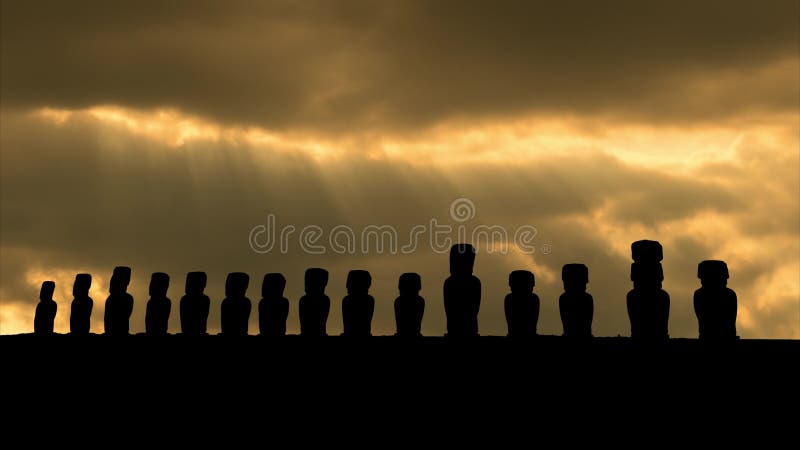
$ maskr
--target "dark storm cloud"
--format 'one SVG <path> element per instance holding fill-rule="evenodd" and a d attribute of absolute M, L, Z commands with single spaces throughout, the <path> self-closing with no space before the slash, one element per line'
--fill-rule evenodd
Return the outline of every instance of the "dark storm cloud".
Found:
<path fill-rule="evenodd" d="M 387 129 L 424 126 L 448 119 L 505 117 L 523 113 L 603 114 L 644 121 L 717 119 L 746 111 L 796 111 L 800 95 L 798 84 L 798 3 L 791 0 L 763 3 L 747 1 L 609 2 L 455 2 L 397 1 L 375 2 L 215 2 L 96 2 L 24 1 L 2 3 L 2 97 L 4 105 L 77 108 L 99 104 L 116 104 L 140 108 L 173 107 L 228 123 L 256 124 L 269 128 L 298 128 L 354 131 L 363 128 Z"/>

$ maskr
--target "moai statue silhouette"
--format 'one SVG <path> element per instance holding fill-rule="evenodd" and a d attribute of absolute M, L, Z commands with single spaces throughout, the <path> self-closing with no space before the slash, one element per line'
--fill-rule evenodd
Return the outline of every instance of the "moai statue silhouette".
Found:
<path fill-rule="evenodd" d="M 34 323 L 34 333 L 37 335 L 52 335 L 54 328 L 54 322 L 57 312 L 57 304 L 53 299 L 55 284 L 53 281 L 44 281 L 41 286 L 40 290 L 39 299 L 35 312 Z"/>
<path fill-rule="evenodd" d="M 559 299 L 559 309 L 563 327 L 563 336 L 570 337 L 584 338 L 592 336 L 592 324 L 594 307 L 592 296 L 586 292 L 588 281 L 588 267 L 582 264 L 573 263 L 564 265 L 562 269 L 562 277 L 564 292 Z"/>
<path fill-rule="evenodd" d="M 443 288 L 444 304 L 447 322 L 447 337 L 478 336 L 478 315 L 480 307 L 481 293 L 481 282 L 473 273 L 473 269 L 475 257 L 475 250 L 472 245 L 462 243 L 451 246 L 450 255 L 450 276 L 445 280 Z"/>
<path fill-rule="evenodd" d="M 631 266 L 631 278 L 634 286 L 627 296 L 627 306 L 631 327 L 631 335 L 633 339 L 655 340 L 668 339 L 668 327 L 670 300 L 668 293 L 661 288 L 664 277 L 661 262 L 663 258 L 663 251 L 661 245 L 657 241 L 641 240 L 633 243 L 631 247 L 634 262 Z"/>
<path fill-rule="evenodd" d="M 398 286 L 400 294 L 394 302 L 397 336 L 408 337 L 417 337 L 421 336 L 421 324 L 424 313 L 425 305 L 425 299 L 419 295 L 421 288 L 421 278 L 419 274 L 415 273 L 404 273 L 399 277 Z"/>
<path fill-rule="evenodd" d="M 181 333 L 188 336 L 199 336 L 207 334 L 207 321 L 210 309 L 210 298 L 203 293 L 207 283 L 207 276 L 205 272 L 189 272 L 186 278 L 185 291 L 185 295 L 181 298 L 179 307 L 180 311 Z"/>
<path fill-rule="evenodd" d="M 351 270 L 348 274 L 346 285 L 348 294 L 343 299 L 342 303 L 343 335 L 351 337 L 362 337 L 371 336 L 371 323 L 374 313 L 375 301 L 373 297 L 369 295 L 369 289 L 372 281 L 370 273 L 365 270 Z"/>
<path fill-rule="evenodd" d="M 74 335 L 88 335 L 90 331 L 90 321 L 93 308 L 93 299 L 89 296 L 89 292 L 92 282 L 92 276 L 87 273 L 81 273 L 76 275 L 73 285 L 73 300 L 71 304 L 70 323 L 70 333 Z"/>
<path fill-rule="evenodd" d="M 147 335 L 166 335 L 168 330 L 168 323 L 171 310 L 171 300 L 167 297 L 167 293 L 170 279 L 168 274 L 160 272 L 156 272 L 151 275 L 149 290 L 150 299 L 147 301 L 145 322 Z"/>
<path fill-rule="evenodd" d="M 280 273 L 269 273 L 264 276 L 262 286 L 262 297 L 258 304 L 259 318 L 259 330 L 261 335 L 266 336 L 284 336 L 286 333 L 286 326 L 289 310 L 289 301 L 284 296 L 284 292 L 286 284 L 286 278 Z"/>
<path fill-rule="evenodd" d="M 715 260 L 706 260 L 699 263 L 697 274 L 702 286 L 694 292 L 694 307 L 698 322 L 700 339 L 707 340 L 729 340 L 736 339 L 736 320 L 738 305 L 736 293 L 731 289 L 727 287 L 727 281 L 729 277 L 728 268 L 726 262 Z"/>
<path fill-rule="evenodd" d="M 505 298 L 504 303 L 504 307 L 508 330 L 508 337 L 531 337 L 537 335 L 537 328 L 540 306 L 540 299 L 533 291 L 535 284 L 535 277 L 532 272 L 525 270 L 515 270 L 510 273 L 508 282 L 511 292 Z"/>
<path fill-rule="evenodd" d="M 129 334 L 129 322 L 133 307 L 134 299 L 127 291 L 128 286 L 131 278 L 131 268 L 123 266 L 119 266 L 114 268 L 110 282 L 109 291 L 109 295 L 106 301 L 104 316 L 105 334 L 113 336 L 123 336 Z"/>
<path fill-rule="evenodd" d="M 246 293 L 249 283 L 249 275 L 241 272 L 233 272 L 228 274 L 225 286 L 225 292 L 226 296 L 221 305 L 221 331 L 224 336 L 246 336 L 248 332 L 249 319 L 252 307 L 250 299 L 246 297 Z"/>
<path fill-rule="evenodd" d="M 302 336 L 318 337 L 327 335 L 326 326 L 330 308 L 330 298 L 324 293 L 328 282 L 328 272 L 320 268 L 310 268 L 306 270 L 304 282 L 305 286 L 305 295 L 300 298 L 299 305 L 299 315 L 301 331 Z"/>

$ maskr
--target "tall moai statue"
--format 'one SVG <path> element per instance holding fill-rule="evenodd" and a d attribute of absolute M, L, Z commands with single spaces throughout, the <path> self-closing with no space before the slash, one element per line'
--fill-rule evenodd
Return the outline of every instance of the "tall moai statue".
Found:
<path fill-rule="evenodd" d="M 727 264 L 723 261 L 713 260 L 705 260 L 698 265 L 698 277 L 701 281 L 701 287 L 694 292 L 694 307 L 699 327 L 699 338 L 705 340 L 731 340 L 736 339 L 737 296 L 733 290 L 727 287 L 727 282 L 729 275 Z"/>
<path fill-rule="evenodd" d="M 300 298 L 299 305 L 300 332 L 302 336 L 318 337 L 327 335 L 326 326 L 330 308 L 330 298 L 324 293 L 328 282 L 328 272 L 320 268 L 308 268 L 305 273 L 305 295 Z"/>
<path fill-rule="evenodd" d="M 167 293 L 169 285 L 169 275 L 161 272 L 156 272 L 151 275 L 149 290 L 150 299 L 147 301 L 145 322 L 147 335 L 167 335 L 168 323 L 171 310 L 171 300 L 167 297 Z"/>
<path fill-rule="evenodd" d="M 210 308 L 210 298 L 203 293 L 207 283 L 207 276 L 205 272 L 196 271 L 187 273 L 185 288 L 185 295 L 181 298 L 179 307 L 180 311 L 181 333 L 188 336 L 201 336 L 207 334 L 207 324 Z"/>
<path fill-rule="evenodd" d="M 481 293 L 481 282 L 473 273 L 475 250 L 473 245 L 461 243 L 452 246 L 450 253 L 450 276 L 445 280 L 443 288 L 444 304 L 447 323 L 447 336 L 453 337 L 478 336 L 478 315 L 480 307 Z"/>
<path fill-rule="evenodd" d="M 668 293 L 661 288 L 664 277 L 661 262 L 663 258 L 662 247 L 658 241 L 641 240 L 633 243 L 631 247 L 634 262 L 631 266 L 631 279 L 633 283 L 633 288 L 627 295 L 627 306 L 631 327 L 631 337 L 635 339 L 658 340 L 669 338 L 668 327 L 670 300 Z"/>
<path fill-rule="evenodd" d="M 351 270 L 348 274 L 346 284 L 348 294 L 343 299 L 342 303 L 343 335 L 350 337 L 366 337 L 371 336 L 371 324 L 374 312 L 375 302 L 374 298 L 369 295 L 369 289 L 372 281 L 370 273 L 365 270 Z"/>
<path fill-rule="evenodd" d="M 106 301 L 104 316 L 105 334 L 113 336 L 129 335 L 129 321 L 132 313 L 134 300 L 127 290 L 131 277 L 131 268 L 123 266 L 115 267 L 110 281 L 109 296 Z"/>
<path fill-rule="evenodd" d="M 252 307 L 250 299 L 246 297 L 246 293 L 249 283 L 249 275 L 241 272 L 233 272 L 227 275 L 225 290 L 226 296 L 221 305 L 221 331 L 223 335 L 230 336 L 246 336 L 248 332 L 249 319 Z"/>
<path fill-rule="evenodd" d="M 508 337 L 529 337 L 536 336 L 540 307 L 540 299 L 533 291 L 535 284 L 535 277 L 532 272 L 525 270 L 515 270 L 510 273 L 508 282 L 511 292 L 504 298 L 504 307 L 508 330 Z"/>
<path fill-rule="evenodd" d="M 425 299 L 419 295 L 421 288 L 421 278 L 419 274 L 415 273 L 404 273 L 399 277 L 398 286 L 400 295 L 395 300 L 394 305 L 396 324 L 396 335 L 403 337 L 417 337 L 421 336 L 421 323 L 423 318 L 425 306 Z"/>
<path fill-rule="evenodd" d="M 264 276 L 262 286 L 262 297 L 258 304 L 259 320 L 259 330 L 261 335 L 266 336 L 284 336 L 286 333 L 286 326 L 289 310 L 289 301 L 284 296 L 284 292 L 286 284 L 286 278 L 280 273 L 269 273 Z"/>
<path fill-rule="evenodd" d="M 588 267 L 582 264 L 565 264 L 562 268 L 562 277 L 564 292 L 559 299 L 559 309 L 563 327 L 563 336 L 568 337 L 576 337 L 581 338 L 592 337 L 592 324 L 594 307 L 592 296 L 586 292 L 588 281 Z"/>
<path fill-rule="evenodd" d="M 88 335 L 90 331 L 90 321 L 93 308 L 93 299 L 89 296 L 89 292 L 92 282 L 92 276 L 87 273 L 81 273 L 76 275 L 73 285 L 73 300 L 71 304 L 70 321 L 70 333 L 74 335 Z"/>
<path fill-rule="evenodd" d="M 37 335 L 52 335 L 54 328 L 54 322 L 57 312 L 57 303 L 53 300 L 53 296 L 55 287 L 55 282 L 51 281 L 44 281 L 41 286 L 40 290 L 39 299 L 35 312 L 34 323 L 34 333 Z"/>

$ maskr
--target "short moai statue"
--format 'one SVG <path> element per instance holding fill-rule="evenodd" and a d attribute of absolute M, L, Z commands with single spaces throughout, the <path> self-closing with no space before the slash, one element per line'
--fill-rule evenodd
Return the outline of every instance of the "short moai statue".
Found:
<path fill-rule="evenodd" d="M 145 326 L 147 335 L 156 336 L 162 336 L 167 334 L 169 317 L 171 312 L 171 300 L 167 297 L 167 293 L 170 279 L 168 274 L 161 272 L 156 272 L 151 275 L 149 290 L 150 298 L 147 303 L 146 308 Z"/>
<path fill-rule="evenodd" d="M 259 320 L 259 330 L 261 335 L 266 336 L 284 336 L 286 333 L 286 326 L 289 310 L 289 300 L 283 296 L 286 284 L 286 278 L 280 273 L 269 273 L 264 276 L 262 286 L 262 297 L 258 304 Z"/>
<path fill-rule="evenodd" d="M 562 277 L 564 292 L 559 299 L 559 309 L 563 327 L 563 336 L 568 337 L 583 338 L 592 337 L 592 324 L 594 307 L 592 296 L 586 292 L 588 281 L 588 267 L 582 264 L 565 264 L 562 268 Z"/>
<path fill-rule="evenodd" d="M 475 257 L 475 250 L 472 245 L 462 243 L 451 246 L 450 255 L 450 276 L 444 281 L 443 292 L 444 302 L 447 324 L 447 337 L 465 337 L 478 336 L 478 318 L 481 296 L 481 282 L 473 273 Z"/>
<path fill-rule="evenodd" d="M 664 277 L 661 262 L 663 258 L 663 251 L 661 245 L 656 241 L 643 240 L 634 242 L 631 247 L 634 261 L 631 267 L 631 279 L 633 283 L 633 289 L 627 294 L 627 306 L 631 327 L 631 337 L 638 340 L 662 340 L 669 338 L 668 327 L 670 300 L 668 293 L 661 288 Z"/>
<path fill-rule="evenodd" d="M 348 274 L 346 284 L 348 294 L 344 297 L 342 302 L 343 336 L 354 337 L 364 337 L 371 336 L 371 324 L 374 312 L 375 302 L 374 298 L 369 294 L 369 289 L 372 281 L 370 273 L 365 270 L 351 270 Z"/>
<path fill-rule="evenodd" d="M 415 273 L 404 273 L 399 277 L 398 286 L 400 295 L 395 300 L 394 305 L 396 324 L 396 335 L 403 337 L 421 337 L 421 324 L 424 313 L 425 305 L 425 299 L 419 295 L 421 288 L 421 278 L 419 274 Z"/>
<path fill-rule="evenodd" d="M 34 333 L 37 335 L 52 335 L 54 330 L 54 322 L 57 312 L 57 303 L 53 300 L 53 296 L 55 288 L 55 282 L 51 281 L 44 281 L 41 286 L 40 290 L 39 299 L 35 312 L 34 323 Z"/>
<path fill-rule="evenodd" d="M 504 298 L 504 307 L 508 330 L 508 337 L 531 337 L 536 336 L 540 307 L 540 299 L 533 291 L 535 284 L 535 277 L 532 272 L 525 270 L 515 270 L 510 273 L 508 281 L 511 292 Z"/>
<path fill-rule="evenodd" d="M 227 275 L 225 287 L 225 292 L 226 296 L 221 305 L 221 333 L 226 336 L 246 336 L 248 333 L 248 326 L 252 305 L 250 299 L 246 297 L 246 293 L 249 283 L 249 275 L 241 272 L 234 272 Z"/>
<path fill-rule="evenodd" d="M 70 333 L 73 335 L 88 335 L 90 331 L 90 323 L 93 306 L 93 300 L 89 295 L 92 282 L 92 276 L 87 273 L 81 273 L 76 275 L 73 285 L 73 300 L 71 304 L 70 319 Z"/>
<path fill-rule="evenodd" d="M 723 261 L 713 260 L 705 260 L 698 265 L 698 277 L 701 281 L 701 287 L 694 292 L 694 307 L 699 327 L 699 339 L 713 341 L 733 340 L 737 338 L 736 331 L 736 321 L 738 305 L 736 293 L 726 285 L 729 275 L 727 264 Z"/>
<path fill-rule="evenodd" d="M 207 276 L 205 272 L 196 271 L 187 273 L 185 288 L 185 295 L 181 298 L 179 307 L 180 311 L 181 333 L 188 336 L 201 336 L 207 334 L 207 321 L 210 309 L 210 298 L 203 293 L 207 283 Z"/>
<path fill-rule="evenodd" d="M 112 336 L 124 336 L 129 334 L 129 322 L 133 309 L 134 299 L 127 291 L 128 286 L 131 278 L 131 268 L 123 266 L 119 266 L 114 268 L 109 287 L 109 296 L 106 301 L 104 315 L 105 334 Z"/>
<path fill-rule="evenodd" d="M 328 272 L 320 268 L 310 268 L 306 270 L 304 282 L 305 288 L 305 293 L 299 301 L 299 314 L 301 333 L 302 336 L 311 337 L 319 337 L 327 335 L 326 327 L 330 309 L 330 298 L 324 293 L 328 282 Z"/>

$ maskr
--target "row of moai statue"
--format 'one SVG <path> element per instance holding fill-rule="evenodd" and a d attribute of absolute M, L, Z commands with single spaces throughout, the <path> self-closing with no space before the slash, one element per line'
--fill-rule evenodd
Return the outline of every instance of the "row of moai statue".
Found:
<path fill-rule="evenodd" d="M 663 290 L 662 247 L 657 241 L 637 241 L 632 244 L 633 263 L 630 270 L 634 288 L 626 295 L 632 338 L 656 340 L 668 338 L 670 296 Z M 450 249 L 450 274 L 443 286 L 447 336 L 478 336 L 478 316 L 481 300 L 481 282 L 473 273 L 475 250 L 470 244 L 457 244 Z M 704 339 L 731 339 L 736 337 L 736 322 L 737 301 L 735 293 L 727 287 L 728 269 L 723 261 L 702 261 L 697 272 L 703 286 L 694 293 L 694 307 L 698 319 L 700 337 Z M 593 297 L 587 292 L 588 268 L 582 264 L 565 264 L 562 269 L 564 292 L 558 299 L 564 337 L 592 337 Z M 504 307 L 509 337 L 536 336 L 541 299 L 533 292 L 535 285 L 534 273 L 518 269 L 509 275 L 510 293 L 505 297 Z M 347 294 L 342 301 L 343 336 L 370 336 L 375 300 L 369 293 L 372 281 L 370 273 L 364 270 L 351 270 L 346 279 Z M 300 334 L 304 336 L 326 336 L 331 301 L 325 292 L 329 272 L 320 268 L 308 268 L 305 273 L 305 294 L 299 300 Z M 285 336 L 290 301 L 283 296 L 287 280 L 281 273 L 268 273 L 263 278 L 261 299 L 258 304 L 259 330 L 263 336 Z M 227 275 L 224 298 L 221 304 L 221 331 L 223 335 L 247 335 L 252 303 L 246 296 L 250 278 L 246 273 L 235 272 Z M 189 272 L 186 277 L 185 294 L 179 302 L 181 333 L 185 335 L 206 335 L 211 301 L 204 291 L 208 279 L 204 272 Z M 403 273 L 398 280 L 399 295 L 394 302 L 397 336 L 420 336 L 426 300 L 420 296 L 421 278 L 417 273 Z M 109 335 L 128 335 L 134 300 L 127 290 L 131 275 L 131 268 L 116 266 L 111 278 L 104 316 L 105 333 Z M 170 278 L 166 273 L 152 273 L 145 319 L 146 335 L 166 335 L 172 302 L 167 296 Z M 70 333 L 89 334 L 93 302 L 89 295 L 92 279 L 90 274 L 77 274 L 74 284 L 70 318 Z M 44 281 L 34 321 L 35 334 L 52 334 L 57 305 L 52 298 L 55 287 L 54 281 Z"/>
<path fill-rule="evenodd" d="M 656 340 L 668 338 L 668 326 L 670 306 L 670 296 L 662 287 L 664 275 L 661 263 L 663 259 L 663 249 L 659 241 L 641 240 L 631 244 L 632 260 L 630 276 L 634 288 L 627 294 L 627 308 L 631 326 L 631 337 Z M 693 304 L 699 327 L 699 338 L 704 339 L 735 339 L 738 304 L 735 292 L 726 286 L 729 275 L 727 263 L 716 260 L 705 260 L 698 265 L 697 274 L 702 286 L 694 292 Z"/>

